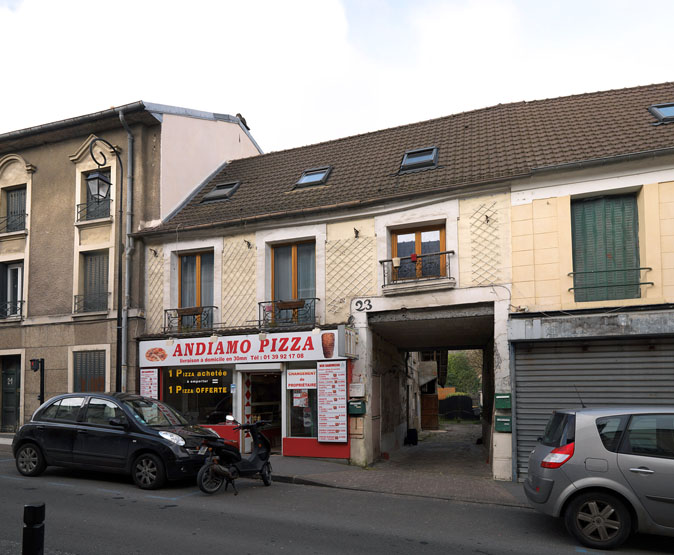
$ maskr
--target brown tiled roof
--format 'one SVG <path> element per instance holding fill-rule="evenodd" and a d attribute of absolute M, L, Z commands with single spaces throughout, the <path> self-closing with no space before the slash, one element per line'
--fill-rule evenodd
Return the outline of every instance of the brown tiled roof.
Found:
<path fill-rule="evenodd" d="M 674 101 L 674 82 L 656 85 L 614 90 L 542 100 L 499 105 L 422 122 L 244 159 L 231 162 L 194 195 L 184 207 L 154 231 L 163 231 L 213 225 L 228 225 L 305 212 L 316 212 L 344 206 L 363 205 L 472 186 L 528 175 L 541 168 L 619 157 L 674 148 L 674 124 L 653 126 L 656 120 L 647 110 L 650 105 Z M 398 171 L 405 150 L 435 146 L 439 149 L 438 168 L 400 175 Z M 293 186 L 305 169 L 331 165 L 333 170 L 326 185 L 293 190 Z M 240 180 L 240 187 L 230 200 L 200 204 L 202 197 L 217 185 Z"/>

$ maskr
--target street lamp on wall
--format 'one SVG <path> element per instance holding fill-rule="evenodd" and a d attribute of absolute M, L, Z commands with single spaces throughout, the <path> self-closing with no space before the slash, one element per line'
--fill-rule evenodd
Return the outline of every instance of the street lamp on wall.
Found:
<path fill-rule="evenodd" d="M 119 207 L 119 217 L 115 224 L 118 230 L 118 240 L 117 251 L 118 255 L 117 282 L 117 316 L 116 323 L 117 327 L 116 342 L 116 358 L 115 391 L 122 392 L 122 315 L 123 309 L 122 305 L 123 277 L 122 273 L 124 245 L 123 236 L 123 205 L 122 201 L 123 195 L 123 164 L 116 148 L 107 140 L 100 138 L 94 138 L 89 145 L 89 152 L 92 159 L 97 165 L 99 171 L 93 172 L 87 176 L 87 186 L 92 196 L 99 202 L 108 195 L 112 186 L 110 179 L 100 169 L 107 164 L 106 156 L 100 149 L 98 153 L 94 153 L 94 146 L 99 142 L 105 144 L 116 156 L 120 170 L 119 174 L 120 178 L 119 197 L 115 199 Z"/>
<path fill-rule="evenodd" d="M 108 196 L 112 184 L 105 172 L 95 171 L 87 175 L 86 180 L 88 189 L 92 197 L 98 202 L 99 202 Z M 92 152 L 92 157 L 96 162 L 96 160 Z M 94 141 L 90 144 L 93 145 Z M 91 145 L 90 147 L 90 153 L 91 151 Z"/>

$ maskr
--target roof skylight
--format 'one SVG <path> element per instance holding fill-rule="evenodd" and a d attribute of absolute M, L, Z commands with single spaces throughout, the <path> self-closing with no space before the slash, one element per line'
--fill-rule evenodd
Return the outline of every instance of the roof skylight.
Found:
<path fill-rule="evenodd" d="M 402 172 L 424 168 L 437 166 L 438 154 L 438 147 L 430 147 L 428 148 L 410 150 L 405 153 L 399 170 Z"/>
<path fill-rule="evenodd" d="M 665 104 L 659 104 L 653 105 L 648 108 L 649 112 L 657 119 L 659 123 L 668 123 L 674 121 L 674 103 L 669 103 Z"/>
<path fill-rule="evenodd" d="M 297 188 L 302 187 L 307 187 L 322 184 L 326 182 L 331 170 L 330 165 L 325 167 L 308 169 L 304 171 L 294 186 Z"/>
<path fill-rule="evenodd" d="M 208 202 L 221 200 L 225 200 L 231 198 L 238 188 L 241 182 L 233 182 L 215 185 L 217 186 L 209 192 L 202 198 L 201 202 Z"/>

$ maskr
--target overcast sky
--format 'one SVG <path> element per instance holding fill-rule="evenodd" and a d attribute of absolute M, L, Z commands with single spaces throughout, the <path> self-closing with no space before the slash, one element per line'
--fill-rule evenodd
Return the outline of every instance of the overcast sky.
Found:
<path fill-rule="evenodd" d="M 669 24 L 674 18 L 674 1 L 636 0 L 278 0 L 261 1 L 85 0 L 0 0 L 0 51 L 2 55 L 0 133 L 94 112 L 139 100 L 215 112 L 244 115 L 256 140 L 265 153 L 512 101 L 529 100 L 674 80 L 673 45 Z"/>

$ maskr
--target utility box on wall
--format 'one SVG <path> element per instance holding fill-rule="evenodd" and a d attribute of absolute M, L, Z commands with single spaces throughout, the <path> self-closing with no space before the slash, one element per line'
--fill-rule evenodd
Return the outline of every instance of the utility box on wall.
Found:
<path fill-rule="evenodd" d="M 505 416 L 495 415 L 495 431 L 499 432 L 508 433 L 512 433 L 512 416 Z"/>
<path fill-rule="evenodd" d="M 364 400 L 350 400 L 348 403 L 348 415 L 364 415 L 366 412 L 366 404 Z"/>
<path fill-rule="evenodd" d="M 495 393 L 495 409 L 511 409 L 511 393 Z"/>

